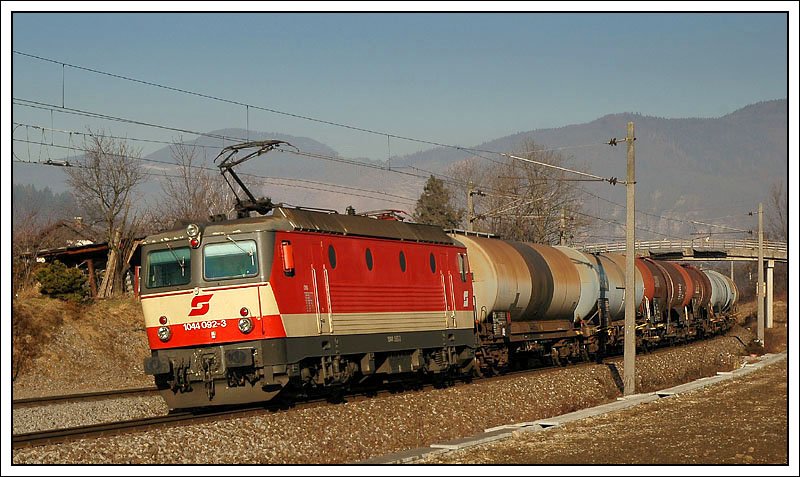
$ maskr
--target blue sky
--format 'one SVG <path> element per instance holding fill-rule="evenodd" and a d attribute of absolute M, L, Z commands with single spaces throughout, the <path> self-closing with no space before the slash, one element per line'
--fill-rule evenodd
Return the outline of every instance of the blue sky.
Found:
<path fill-rule="evenodd" d="M 306 14 L 259 13 L 201 14 L 154 14 L 16 13 L 13 17 L 13 50 L 103 71 L 288 112 L 409 137 L 468 146 L 517 132 L 587 122 L 609 113 L 630 111 L 665 117 L 718 117 L 755 102 L 787 97 L 787 22 L 782 13 L 654 13 L 580 13 Z M 349 157 L 387 158 L 387 138 L 259 111 L 229 105 L 68 68 L 64 71 L 64 102 L 68 107 L 198 131 L 247 126 L 248 117 L 251 130 L 278 132 L 315 138 Z M 62 100 L 62 66 L 12 54 L 13 97 L 60 105 Z M 14 106 L 12 120 L 71 130 L 98 129 L 159 140 L 174 137 L 174 133 L 55 113 Z M 421 144 L 393 141 L 391 154 L 404 154 L 428 148 Z M 145 146 L 145 154 L 157 148 Z"/>

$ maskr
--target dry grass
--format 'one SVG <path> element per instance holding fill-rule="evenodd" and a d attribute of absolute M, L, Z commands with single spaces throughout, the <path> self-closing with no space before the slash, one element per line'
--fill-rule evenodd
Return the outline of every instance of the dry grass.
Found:
<path fill-rule="evenodd" d="M 787 304 L 785 300 L 776 295 L 773 305 L 773 327 L 764 329 L 764 348 L 757 350 L 769 353 L 778 353 L 787 349 L 788 338 L 787 309 Z M 756 301 L 751 301 L 738 305 L 739 318 L 738 322 L 744 327 L 756 334 L 758 326 L 757 319 L 757 305 Z"/>
<path fill-rule="evenodd" d="M 32 369 L 34 360 L 40 356 L 43 348 L 51 341 L 54 334 L 59 330 L 65 319 L 73 318 L 80 315 L 80 306 L 74 303 L 43 297 L 34 289 L 23 289 L 15 296 L 12 302 L 12 380 L 16 380 L 21 375 Z"/>

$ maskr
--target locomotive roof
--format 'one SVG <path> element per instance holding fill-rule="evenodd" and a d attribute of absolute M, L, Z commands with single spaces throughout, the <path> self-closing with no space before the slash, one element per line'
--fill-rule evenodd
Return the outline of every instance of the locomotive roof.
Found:
<path fill-rule="evenodd" d="M 277 207 L 271 216 L 254 217 L 218 222 L 211 222 L 200 224 L 204 236 L 263 231 L 301 231 L 381 238 L 428 243 L 453 244 L 453 240 L 438 226 L 403 222 L 394 220 L 383 220 L 362 216 L 320 212 L 293 208 Z M 151 244 L 176 240 L 187 240 L 186 228 L 181 227 L 151 235 L 143 239 L 143 244 Z"/>

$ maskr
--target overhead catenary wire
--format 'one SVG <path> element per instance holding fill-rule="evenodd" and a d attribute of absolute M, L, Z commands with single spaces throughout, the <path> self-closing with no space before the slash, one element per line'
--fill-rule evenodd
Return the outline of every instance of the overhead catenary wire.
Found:
<path fill-rule="evenodd" d="M 70 114 L 144 126 L 217 139 L 232 141 L 244 141 L 247 139 L 234 136 L 227 136 L 190 130 L 186 129 L 112 116 L 99 113 L 71 108 L 65 108 L 55 105 L 26 99 L 16 98 L 14 104 L 21 106 L 48 111 L 55 109 L 66 114 Z M 309 152 L 284 149 L 275 149 L 280 151 L 303 156 L 385 171 L 428 180 L 428 176 L 411 173 L 373 163 L 368 163 L 351 159 Z M 460 185 L 456 180 L 443 174 L 430 174 L 451 179 L 448 183 Z M 116 136 L 110 136 L 94 133 L 93 135 L 100 137 L 111 137 L 123 139 L 127 138 Z M 70 131 L 71 134 L 88 134 L 86 133 Z M 187 144 L 185 143 L 169 143 L 165 141 L 156 141 L 171 144 Z M 197 146 L 206 148 L 213 147 L 209 146 Z M 42 129 L 41 125 L 35 127 Z"/>
<path fill-rule="evenodd" d="M 363 195 L 362 192 L 392 197 L 400 200 L 393 202 L 411 205 L 415 204 L 415 199 L 391 194 L 384 192 L 301 179 L 285 178 L 274 178 L 249 174 L 243 175 L 268 181 L 275 185 L 292 186 L 273 182 L 278 180 L 302 182 L 343 189 L 348 189 L 352 191 L 351 195 L 378 200 L 386 200 L 388 199 Z M 421 175 L 387 168 L 377 164 L 371 164 L 339 157 L 293 150 L 289 149 L 279 149 L 283 152 L 321 159 L 384 170 L 423 179 L 428 177 Z M 74 111 L 78 114 L 92 116 L 99 115 L 105 118 L 125 122 L 133 122 L 151 127 L 178 131 L 196 135 L 229 140 L 245 140 L 241 138 L 203 133 L 195 131 L 120 118 L 87 111 L 73 110 L 69 108 L 64 108 L 70 113 Z M 50 130 L 70 135 L 99 136 L 127 139 L 123 137 L 55 129 L 38 126 L 15 123 L 19 126 L 29 126 L 43 131 Z M 13 141 L 45 147 L 53 147 L 74 150 L 86 150 L 72 145 L 68 146 L 53 144 L 52 140 L 48 145 L 44 139 L 40 142 L 17 139 Z M 685 223 L 698 222 L 684 219 L 678 219 L 645 212 L 639 212 L 646 215 Z M 578 189 L 590 195 L 622 208 L 620 204 L 592 193 L 578 186 Z M 137 158 L 145 162 L 160 163 L 172 166 L 179 165 L 173 162 L 161 161 L 153 159 Z M 307 186 L 294 186 L 314 190 L 319 190 L 344 194 L 348 193 L 324 188 Z M 678 238 L 673 236 L 641 227 L 636 227 L 637 229 L 654 234 L 671 238 Z M 604 219 L 584 213 L 576 212 L 582 215 L 600 220 L 606 220 L 620 227 L 625 227 L 620 223 L 612 220 Z M 526 196 L 507 194 L 489 194 L 494 196 L 518 199 Z M 41 103 L 33 102 L 38 109 L 49 109 L 49 107 L 61 108 L 55 105 L 48 105 Z M 167 144 L 187 144 L 185 143 L 171 143 L 166 141 L 142 140 L 144 141 Z M 449 183 L 461 183 L 445 175 Z M 198 166 L 191 166 L 207 170 L 214 171 L 216 169 Z M 42 164 L 57 165 L 64 165 L 50 161 Z M 423 171 L 425 170 L 410 166 L 413 169 Z M 18 162 L 35 162 L 33 161 L 14 161 Z M 557 165 L 554 169 L 559 169 Z M 491 188 L 483 187 L 487 190 Z"/>
<path fill-rule="evenodd" d="M 372 164 L 339 157 L 290 149 L 276 148 L 276 151 L 312 158 L 371 168 L 383 171 L 387 171 L 427 180 L 428 176 L 401 171 L 376 164 Z M 48 128 L 41 126 L 16 123 L 20 126 L 26 126 L 41 130 L 49 130 L 70 135 L 70 144 L 72 135 L 102 137 L 109 138 L 160 143 L 171 145 L 184 145 L 193 146 L 195 144 L 175 142 L 150 140 L 103 134 L 95 132 L 90 133 Z M 497 192 L 495 189 L 477 184 L 483 189 L 490 192 L 486 195 L 497 197 L 512 198 L 528 197 L 517 195 Z M 461 185 L 461 182 L 447 175 L 438 175 L 450 184 Z M 19 139 L 12 139 L 17 142 L 43 146 L 45 143 Z M 152 159 L 140 158 L 147 162 L 162 163 L 168 165 L 178 165 L 174 163 Z M 72 145 L 68 146 L 56 145 L 54 147 L 70 149 L 87 152 L 86 150 Z M 411 166 L 406 166 L 416 170 L 423 171 L 435 176 L 433 172 Z M 168 129 L 179 129 L 161 125 L 152 126 Z M 393 195 L 382 191 L 371 191 L 375 193 L 386 195 Z M 241 138 L 226 136 L 230 140 L 241 140 Z M 405 197 L 400 198 L 410 201 L 415 199 Z M 202 135 L 202 133 L 191 131 L 189 133 Z M 124 118 L 117 118 L 121 121 L 128 121 Z M 91 112 L 82 111 L 82 113 L 95 114 Z M 347 188 L 347 186 L 336 185 L 339 187 Z M 301 179 L 291 179 L 298 181 L 304 181 Z M 197 146 L 201 147 L 214 147 L 208 146 Z M 16 161 L 20 162 L 30 162 L 28 161 Z M 216 170 L 208 168 L 208 170 Z"/>
<path fill-rule="evenodd" d="M 751 231 L 742 229 L 738 229 L 723 225 L 706 223 L 689 219 L 682 219 L 646 212 L 637 209 L 636 214 L 639 214 L 686 224 L 704 225 L 707 226 L 731 229 L 737 232 L 750 233 Z M 626 207 L 625 206 L 616 202 L 593 193 L 581 187 L 575 187 L 584 193 L 613 205 L 618 208 L 623 209 Z M 747 214 L 740 214 L 736 215 L 731 215 L 718 218 L 736 217 L 745 215 Z"/>
<path fill-rule="evenodd" d="M 49 111 L 58 110 L 63 113 L 136 125 L 212 138 L 231 141 L 246 141 L 246 138 L 208 133 L 182 128 L 157 124 L 153 123 L 114 116 L 96 112 L 64 107 L 52 104 L 21 98 L 13 98 L 14 104 L 25 107 Z M 358 166 L 381 170 L 427 180 L 427 176 L 411 173 L 382 165 L 316 153 L 279 149 L 283 152 Z M 461 182 L 449 176 L 441 174 L 431 174 L 438 178 L 444 178 L 447 184 L 461 186 Z M 476 184 L 486 190 L 495 190 L 488 187 Z M 74 131 L 73 134 L 83 134 Z M 490 158 L 484 158 L 498 163 Z"/>
<path fill-rule="evenodd" d="M 249 127 L 249 109 L 251 108 L 277 114 L 348 129 L 381 136 L 441 147 L 472 153 L 480 152 L 492 154 L 507 155 L 501 152 L 453 145 L 434 141 L 415 138 L 349 125 L 342 123 L 315 118 L 310 116 L 287 112 L 234 100 L 223 98 L 216 96 L 139 79 L 95 69 L 69 63 L 15 50 L 11 50 L 15 54 L 32 58 L 64 66 L 137 83 L 212 100 L 244 107 L 248 110 L 248 129 Z M 599 146 L 608 144 L 599 141 L 596 143 L 571 146 L 561 146 L 548 149 L 541 149 L 540 152 L 552 151 Z M 595 180 L 607 181 L 613 185 L 619 182 L 615 177 L 605 178 L 594 176 Z M 579 171 L 563 168 L 565 172 L 591 176 L 591 174 L 583 173 Z M 542 166 L 547 163 L 538 163 Z"/>
<path fill-rule="evenodd" d="M 416 199 L 380 191 L 328 183 L 306 179 L 261 176 L 256 174 L 244 173 L 240 175 L 263 181 L 273 181 L 270 183 L 276 183 L 279 181 L 299 182 L 305 184 L 312 184 L 320 187 L 304 186 L 296 185 L 294 186 L 313 190 L 320 190 L 398 203 L 413 205 L 416 201 Z M 140 161 L 152 163 L 163 164 L 171 166 L 182 166 L 174 162 L 130 156 L 125 157 Z M 74 146 L 66 146 L 58 144 L 53 144 L 52 147 L 87 152 L 91 150 Z M 16 159 L 12 162 L 29 163 L 47 165 L 63 165 L 38 161 L 26 161 Z M 205 166 L 193 165 L 190 168 L 218 172 L 215 168 Z M 13 139 L 17 142 L 29 143 L 34 145 L 45 146 L 51 146 L 47 144 L 19 139 Z M 162 171 L 151 175 L 156 176 L 163 176 L 172 177 Z M 69 163 L 70 166 L 77 167 L 82 167 L 82 165 L 74 163 Z M 377 195 L 385 197 L 377 197 L 364 195 L 364 193 Z M 349 192 L 344 192 L 334 189 L 341 189 Z"/>
<path fill-rule="evenodd" d="M 415 199 L 401 197 L 402 202 L 360 194 L 362 192 L 385 195 L 393 195 L 384 192 L 360 189 L 308 180 L 287 178 L 277 178 L 261 176 L 253 174 L 241 174 L 261 182 L 287 187 L 297 187 L 306 189 L 323 191 L 367 198 L 375 200 L 384 200 L 390 202 L 409 204 L 415 203 Z M 318 187 L 280 183 L 283 181 L 295 181 L 320 184 L 340 188 L 356 190 L 349 192 L 344 192 Z M 603 218 L 574 210 L 573 213 L 609 223 L 624 228 L 624 224 L 607 218 Z M 173 162 L 129 156 L 125 156 L 131 159 L 174 166 L 181 166 Z M 665 234 L 642 227 L 636 226 L 638 230 L 673 239 L 681 239 L 681 238 Z M 53 143 L 52 147 L 88 152 L 90 150 L 74 146 L 65 146 Z M 49 164 L 45 162 L 27 161 L 15 159 L 12 162 L 29 163 L 43 165 L 63 165 L 61 164 Z M 51 146 L 47 143 L 14 139 L 14 141 L 43 146 Z M 150 175 L 181 178 L 182 176 L 168 174 L 163 172 Z M 214 168 L 203 166 L 190 166 L 194 168 L 215 171 Z M 85 167 L 84 165 L 77 163 L 69 163 L 69 167 Z M 524 196 L 508 196 L 520 200 L 527 198 Z"/>
<path fill-rule="evenodd" d="M 220 146 L 212 146 L 199 144 L 188 142 L 147 139 L 134 137 L 113 135 L 95 132 L 89 132 L 73 131 L 54 128 L 49 128 L 41 126 L 24 123 L 13 122 L 12 124 L 19 127 L 25 127 L 57 133 L 81 135 L 87 135 L 105 138 L 147 143 L 169 145 L 178 145 L 189 146 L 193 148 L 211 149 L 220 150 Z"/>
<path fill-rule="evenodd" d="M 573 213 L 584 216 L 616 225 L 624 229 L 626 225 L 612 219 L 598 217 L 590 214 L 578 211 L 571 211 Z M 650 233 L 656 235 L 662 236 L 668 238 L 679 240 L 683 240 L 683 238 L 659 232 L 652 230 L 639 226 L 635 226 L 634 228 L 641 231 Z"/>
<path fill-rule="evenodd" d="M 393 138 L 431 145 L 459 150 L 493 162 L 499 162 L 477 153 L 495 154 L 572 174 L 580 175 L 589 179 L 551 179 L 553 180 L 576 181 L 584 180 L 595 181 L 605 181 L 612 184 L 623 183 L 614 177 L 608 178 L 530 159 L 511 154 L 483 149 L 458 146 L 394 134 L 320 119 L 305 115 L 296 114 L 202 93 L 130 77 L 14 50 L 13 53 L 43 61 L 61 65 L 63 69 L 67 67 L 124 80 L 195 96 L 245 107 L 247 111 L 247 129 L 249 134 L 249 108 L 255 109 L 368 133 L 387 137 L 387 148 L 390 148 L 390 139 Z M 26 105 L 19 102 L 14 104 L 29 106 L 34 103 L 44 107 L 40 109 L 49 109 L 52 117 L 53 106 L 66 112 L 109 120 L 117 120 L 150 127 L 159 127 L 176 131 L 225 140 L 248 140 L 246 139 L 200 132 L 177 128 L 170 128 L 140 121 L 118 118 L 100 113 L 94 113 L 64 107 L 64 93 L 62 80 L 62 103 L 60 107 L 29 100 L 20 100 L 32 103 Z M 363 162 L 328 156 L 316 155 L 317 158 L 342 162 L 365 167 L 373 167 L 415 177 L 419 176 L 387 167 L 372 165 Z M 600 141 L 596 143 L 538 149 L 537 152 L 557 151 L 580 148 L 592 147 L 608 144 Z M 646 215 L 698 225 L 726 228 L 732 230 L 746 232 L 741 229 L 681 219 L 677 219 L 643 212 Z M 142 140 L 148 142 L 170 144 L 166 141 Z M 196 147 L 206 148 L 212 146 L 194 145 Z"/>

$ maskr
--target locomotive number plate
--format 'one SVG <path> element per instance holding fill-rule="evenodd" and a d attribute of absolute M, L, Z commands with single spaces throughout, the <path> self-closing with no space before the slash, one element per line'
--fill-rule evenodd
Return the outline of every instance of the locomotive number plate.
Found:
<path fill-rule="evenodd" d="M 211 329 L 219 327 L 226 327 L 228 323 L 224 320 L 207 320 L 198 322 L 184 323 L 183 326 L 185 331 L 190 331 L 204 329 Z"/>

